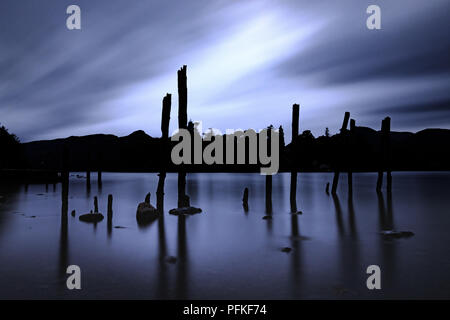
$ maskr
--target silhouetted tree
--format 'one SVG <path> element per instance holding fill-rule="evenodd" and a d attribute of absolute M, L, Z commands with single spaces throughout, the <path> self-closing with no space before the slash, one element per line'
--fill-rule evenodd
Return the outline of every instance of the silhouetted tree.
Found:
<path fill-rule="evenodd" d="M 285 142 L 284 131 L 282 126 L 280 126 L 279 129 L 279 137 L 280 141 L 279 146 L 280 144 L 280 150 L 283 150 L 285 146 Z"/>
<path fill-rule="evenodd" d="M 19 156 L 19 150 L 20 140 L 15 134 L 9 133 L 8 129 L 1 125 L 0 130 L 0 148 L 1 152 L 0 161 L 0 168 L 8 168 L 16 166 L 18 164 Z"/>

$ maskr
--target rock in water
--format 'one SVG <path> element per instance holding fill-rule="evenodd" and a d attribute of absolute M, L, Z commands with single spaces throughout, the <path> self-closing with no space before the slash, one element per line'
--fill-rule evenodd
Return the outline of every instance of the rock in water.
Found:
<path fill-rule="evenodd" d="M 159 213 L 158 212 L 156 208 L 150 204 L 150 193 L 148 193 L 145 198 L 144 202 L 140 203 L 138 206 L 136 214 L 136 218 L 138 222 L 138 224 L 142 224 L 144 225 L 150 223 L 158 218 Z"/>
<path fill-rule="evenodd" d="M 188 206 L 190 207 L 184 207 L 172 209 L 169 212 L 169 214 L 176 215 L 191 215 L 200 213 L 203 211 L 199 208 L 192 207 Z"/>
<path fill-rule="evenodd" d="M 389 230 L 385 231 L 382 231 L 381 234 L 384 238 L 389 239 L 408 238 L 414 236 L 414 233 L 410 231 L 400 231 Z"/>
<path fill-rule="evenodd" d="M 105 218 L 104 217 L 101 213 L 87 213 L 89 214 L 84 214 L 79 216 L 79 220 L 85 222 L 92 223 L 96 223 L 101 221 Z"/>
<path fill-rule="evenodd" d="M 148 217 L 157 216 L 158 214 L 158 212 L 156 208 L 151 205 L 152 204 L 145 202 L 143 202 L 138 205 L 136 216 L 139 220 L 139 218 L 144 218 Z"/>

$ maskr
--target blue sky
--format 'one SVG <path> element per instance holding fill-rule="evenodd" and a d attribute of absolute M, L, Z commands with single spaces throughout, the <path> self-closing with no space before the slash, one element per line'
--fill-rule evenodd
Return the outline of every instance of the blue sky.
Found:
<path fill-rule="evenodd" d="M 322 134 L 327 126 L 333 134 L 340 127 L 344 111 L 350 111 L 357 124 L 377 128 L 385 116 L 392 116 L 392 130 L 415 131 L 428 127 L 450 128 L 450 38 L 450 2 L 446 0 L 351 1 L 251 0 L 128 1 L 124 0 L 68 1 L 2 0 L 0 4 L 0 122 L 25 141 L 99 133 L 122 135 L 141 129 L 153 136 L 160 136 L 161 99 L 168 92 L 173 94 L 171 132 L 175 129 L 177 121 L 176 70 L 184 64 L 188 65 L 188 117 L 195 121 L 202 121 L 204 130 L 210 127 L 220 129 L 261 129 L 270 124 L 284 126 L 289 141 L 291 109 L 293 103 L 300 103 L 300 130 L 310 129 L 316 136 Z M 366 29 L 366 7 L 371 4 L 380 5 L 382 14 L 382 30 L 373 31 Z M 66 27 L 66 8 L 71 4 L 80 5 L 82 12 L 82 30 L 69 31 Z"/>

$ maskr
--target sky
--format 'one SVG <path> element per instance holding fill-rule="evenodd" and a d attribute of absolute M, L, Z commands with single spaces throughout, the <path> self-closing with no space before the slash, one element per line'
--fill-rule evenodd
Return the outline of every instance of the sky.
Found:
<path fill-rule="evenodd" d="M 383 118 L 390 115 L 393 131 L 416 131 L 430 127 L 450 128 L 450 1 L 446 0 L 350 0 L 333 1 L 271 0 L 70 0 L 0 0 L 0 122 L 24 142 L 36 140 L 101 133 L 123 136 L 142 129 L 152 136 L 160 136 L 161 107 L 163 95 L 172 92 L 171 133 L 177 127 L 177 69 L 187 64 L 188 88 L 188 117 L 194 121 L 202 121 L 203 130 L 215 128 L 224 132 L 228 129 L 261 129 L 271 124 L 277 127 L 282 124 L 289 142 L 292 104 L 300 103 L 300 130 L 311 130 L 315 136 L 322 135 L 327 126 L 333 134 L 340 128 L 345 111 L 349 111 L 358 125 L 379 129 Z M 81 30 L 68 30 L 66 26 L 66 8 L 73 3 L 81 7 Z M 373 3 L 381 8 L 381 30 L 369 30 L 366 26 L 366 8 Z"/>

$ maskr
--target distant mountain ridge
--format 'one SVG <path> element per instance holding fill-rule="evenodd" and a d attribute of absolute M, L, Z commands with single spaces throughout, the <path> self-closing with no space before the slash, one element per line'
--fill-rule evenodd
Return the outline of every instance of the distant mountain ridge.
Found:
<path fill-rule="evenodd" d="M 171 164 L 168 154 L 164 157 L 162 140 L 148 135 L 142 130 L 138 130 L 127 136 L 120 137 L 109 134 L 98 134 L 83 136 L 73 136 L 61 139 L 34 141 L 21 144 L 21 156 L 20 167 L 30 169 L 61 170 L 64 148 L 68 149 L 68 165 L 70 171 L 100 170 L 105 171 L 158 171 L 162 168 L 175 171 L 180 168 Z M 356 127 L 350 141 L 343 139 L 341 134 L 330 136 L 322 136 L 315 138 L 309 131 L 305 131 L 296 138 L 292 143 L 280 148 L 280 170 L 321 171 L 328 171 L 338 166 L 343 172 L 350 167 L 354 171 L 375 171 L 379 168 L 380 150 L 380 132 L 367 127 Z M 425 129 L 415 133 L 409 132 L 390 132 L 390 166 L 392 170 L 450 170 L 450 129 Z M 250 165 L 203 165 L 186 166 L 187 171 L 257 171 L 260 166 Z"/>

